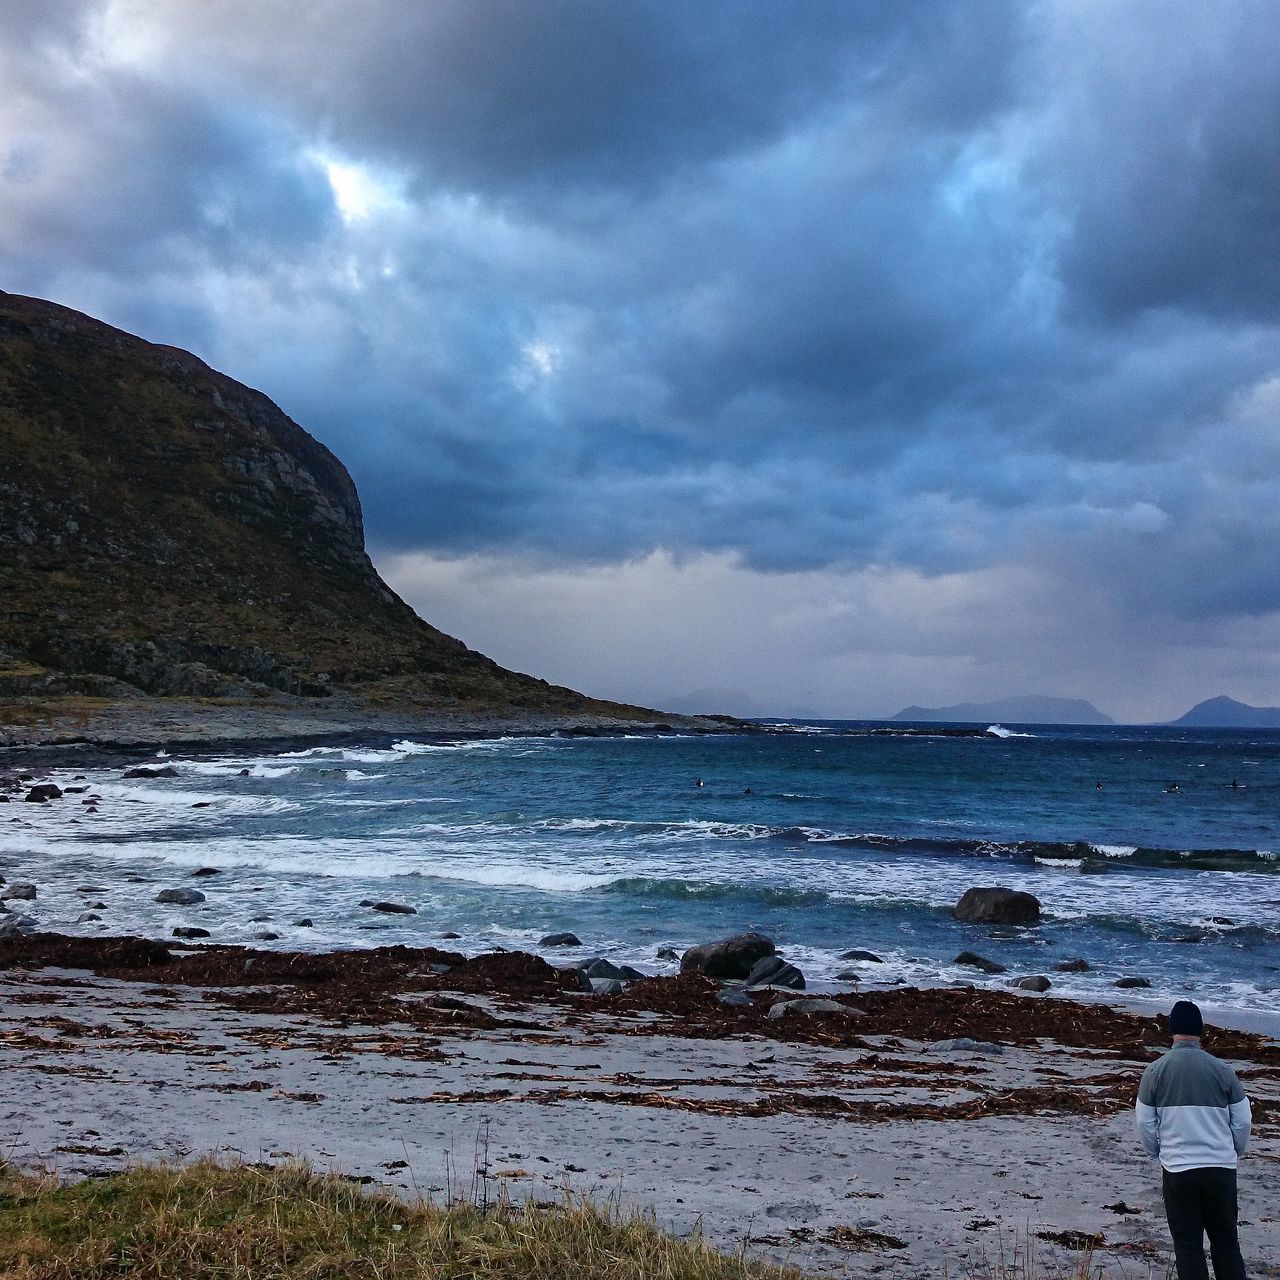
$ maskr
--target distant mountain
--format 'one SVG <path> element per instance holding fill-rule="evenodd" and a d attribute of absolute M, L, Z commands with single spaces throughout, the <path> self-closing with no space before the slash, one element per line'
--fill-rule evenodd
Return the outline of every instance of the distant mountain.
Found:
<path fill-rule="evenodd" d="M 1246 704 L 1226 696 L 1217 696 L 1201 702 L 1178 719 L 1171 722 L 1175 726 L 1241 728 L 1280 728 L 1280 707 L 1258 707 Z"/>
<path fill-rule="evenodd" d="M 1026 695 L 984 702 L 964 703 L 932 708 L 911 705 L 890 718 L 896 721 L 915 721 L 977 723 L 1008 722 L 1028 724 L 1040 723 L 1059 724 L 1114 724 L 1113 720 L 1086 700 L 1044 696 Z"/>

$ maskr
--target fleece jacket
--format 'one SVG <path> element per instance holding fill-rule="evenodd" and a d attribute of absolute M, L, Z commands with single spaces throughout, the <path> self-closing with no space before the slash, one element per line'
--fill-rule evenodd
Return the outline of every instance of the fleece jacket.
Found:
<path fill-rule="evenodd" d="M 1251 1125 L 1251 1108 L 1233 1068 L 1199 1047 L 1198 1040 L 1176 1041 L 1171 1049 L 1147 1067 L 1140 1082 L 1135 1119 L 1138 1135 L 1146 1152 L 1171 1173 L 1206 1167 L 1234 1168 L 1247 1148 Z"/>

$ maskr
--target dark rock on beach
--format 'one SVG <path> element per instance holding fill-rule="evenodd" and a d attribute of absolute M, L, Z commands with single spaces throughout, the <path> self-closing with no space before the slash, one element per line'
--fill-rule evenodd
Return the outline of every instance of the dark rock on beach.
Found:
<path fill-rule="evenodd" d="M 366 906 L 372 910 L 389 914 L 412 915 L 417 914 L 417 908 L 409 905 L 382 901 L 365 900 L 359 905 Z"/>
<path fill-rule="evenodd" d="M 749 988 L 764 985 L 789 988 L 799 990 L 805 988 L 805 980 L 800 970 L 776 954 L 763 957 L 753 965 L 745 980 Z"/>
<path fill-rule="evenodd" d="M 1053 966 L 1055 971 L 1065 973 L 1072 973 L 1085 972 L 1089 971 L 1091 967 L 1085 959 L 1081 958 L 1072 958 L 1059 962 Z"/>
<path fill-rule="evenodd" d="M 143 779 L 176 778 L 180 776 L 179 771 L 171 766 L 152 767 L 148 766 L 139 766 L 125 771 L 121 777 L 128 779 Z"/>
<path fill-rule="evenodd" d="M 743 990 L 732 988 L 726 988 L 719 991 L 716 998 L 719 1004 L 731 1007 L 737 1007 L 754 1008 L 754 1002 Z"/>
<path fill-rule="evenodd" d="M 294 922 L 294 927 L 303 928 L 308 928 L 313 927 L 313 922 L 310 918 L 304 917 Z"/>
<path fill-rule="evenodd" d="M 1052 986 L 1050 979 L 1041 975 L 1033 975 L 1014 980 L 1011 985 L 1016 988 L 1039 993 L 1047 992 Z"/>
<path fill-rule="evenodd" d="M 768 1015 L 770 1019 L 779 1019 L 787 1016 L 798 1015 L 806 1017 L 825 1016 L 859 1016 L 861 1011 L 832 1000 L 817 998 L 800 999 L 780 1001 L 771 1006 Z"/>
<path fill-rule="evenodd" d="M 205 901 L 205 895 L 197 890 L 182 888 L 172 888 L 162 890 L 156 895 L 154 900 L 159 903 L 182 905 L 193 905 Z"/>
<path fill-rule="evenodd" d="M 62 797 L 63 793 L 59 787 L 53 784 L 39 784 L 30 788 L 24 798 L 25 802 L 42 803 Z"/>
<path fill-rule="evenodd" d="M 870 963 L 884 963 L 882 958 L 868 950 L 858 949 L 853 949 L 840 954 L 839 958 L 843 960 Z"/>
<path fill-rule="evenodd" d="M 180 926 L 174 928 L 171 932 L 171 936 L 184 939 L 206 938 L 211 936 L 210 931 L 199 927 L 184 927 Z"/>
<path fill-rule="evenodd" d="M 1040 919 L 1040 902 L 1033 894 L 998 886 L 994 887 L 972 887 L 965 892 L 953 910 L 954 918 L 965 922 L 1024 925 L 1038 923 Z"/>
<path fill-rule="evenodd" d="M 625 977 L 622 969 L 603 957 L 592 957 L 580 962 L 577 966 L 588 978 L 604 980 L 616 980 Z"/>
<path fill-rule="evenodd" d="M 700 972 L 714 978 L 746 979 L 757 962 L 766 956 L 773 955 L 776 949 L 772 940 L 758 933 L 746 933 L 727 939 L 698 945 L 687 950 L 681 960 L 681 972 Z"/>
<path fill-rule="evenodd" d="M 549 947 L 576 947 L 582 945 L 581 940 L 571 932 L 560 932 L 546 935 L 540 939 L 539 945 Z"/>
<path fill-rule="evenodd" d="M 958 965 L 975 968 L 989 974 L 1001 974 L 1007 972 L 1006 967 L 973 952 L 966 950 L 958 954 L 952 962 Z"/>
<path fill-rule="evenodd" d="M 0 894 L 0 899 L 7 900 L 35 900 L 37 896 L 37 887 L 33 884 L 25 882 L 14 882 L 6 887 Z"/>
<path fill-rule="evenodd" d="M 1113 985 L 1117 988 L 1122 989 L 1139 989 L 1150 988 L 1152 984 L 1148 979 L 1138 976 L 1126 976 L 1115 981 Z"/>
<path fill-rule="evenodd" d="M 193 870 L 190 874 L 193 878 L 198 877 L 207 877 L 221 874 L 220 869 L 212 867 L 203 866 Z"/>
<path fill-rule="evenodd" d="M 679 959 L 679 954 L 674 947 L 667 946 L 658 947 L 656 954 L 656 959 L 668 961 Z"/>

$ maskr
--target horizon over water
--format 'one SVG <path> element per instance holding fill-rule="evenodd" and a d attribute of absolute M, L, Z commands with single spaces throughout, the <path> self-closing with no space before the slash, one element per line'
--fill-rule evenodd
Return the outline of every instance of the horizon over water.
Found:
<path fill-rule="evenodd" d="M 1158 1001 L 1186 995 L 1212 1006 L 1271 1013 L 1280 984 L 1280 731 L 1117 726 L 1008 726 L 982 737 L 866 734 L 872 722 L 805 721 L 786 734 L 704 736 L 524 737 L 165 757 L 179 778 L 123 780 L 123 767 L 59 768 L 52 778 L 64 787 L 82 772 L 100 810 L 90 815 L 73 794 L 54 804 L 10 806 L 0 830 L 0 873 L 40 886 L 32 912 L 46 930 L 167 937 L 175 925 L 208 928 L 212 941 L 308 950 L 401 943 L 477 952 L 499 946 L 537 951 L 540 936 L 568 929 L 583 939 L 583 949 L 541 949 L 555 963 L 597 953 L 656 974 L 676 969 L 655 954 L 753 928 L 766 932 L 819 988 L 851 967 L 867 982 L 1004 984 L 1014 976 L 1047 973 L 1059 994 L 1118 1000 L 1117 977 L 1146 976 Z M 953 921 L 949 911 L 967 887 L 1002 884 L 1038 896 L 1045 919 L 1032 928 L 972 926 Z M 967 948 L 1009 967 L 1007 977 L 990 977 L 952 963 Z M 199 887 L 208 901 L 189 908 L 153 902 L 164 887 Z M 417 916 L 386 916 L 357 905 L 366 898 L 415 905 Z M 1079 956 L 1093 966 L 1088 973 L 1056 974 L 1054 964 Z M 841 951 L 866 948 L 885 962 L 848 965 Z M 102 922 L 75 923 L 93 900 L 107 902 Z M 190 879 L 196 867 L 218 867 L 220 875 Z M 278 942 L 255 942 L 263 929 L 280 933 Z"/>

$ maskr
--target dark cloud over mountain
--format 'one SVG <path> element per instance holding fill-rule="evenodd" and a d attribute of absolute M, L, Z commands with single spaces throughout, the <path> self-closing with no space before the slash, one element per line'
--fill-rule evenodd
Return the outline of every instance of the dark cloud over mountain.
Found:
<path fill-rule="evenodd" d="M 1256 0 L 1088 7 L 1067 4 L 609 5 L 580 0 L 285 5 L 277 0 L 180 7 L 154 0 L 5 5 L 0 29 L 0 259 L 5 287 L 48 295 L 199 354 L 271 393 L 345 458 L 361 486 L 371 535 L 387 556 L 487 557 L 589 576 L 633 557 L 731 557 L 746 573 L 860 575 L 1007 575 L 1006 618 L 1032 608 L 1045 680 L 1060 672 L 1085 608 L 1158 667 L 1171 654 L 1259 683 L 1280 675 L 1265 657 L 1280 636 L 1280 469 L 1280 72 L 1274 62 L 1280 11 Z M 944 701 L 1006 693 L 939 666 L 937 689 L 906 688 L 885 701 Z M 724 683 L 722 674 L 691 671 L 672 686 Z M 979 647 L 957 620 L 952 653 Z M 881 634 L 880 653 L 911 647 Z"/>

